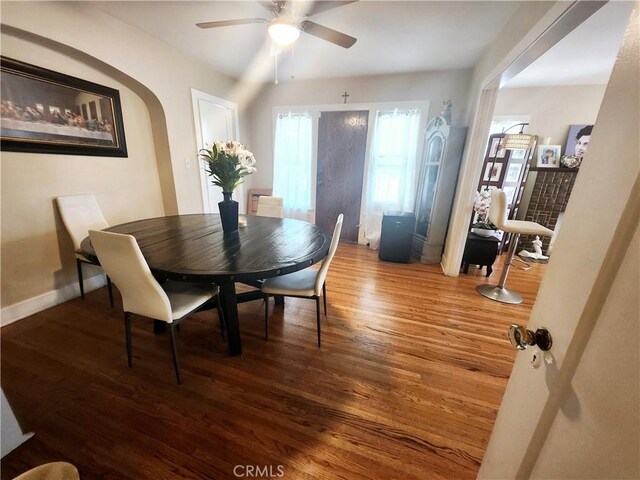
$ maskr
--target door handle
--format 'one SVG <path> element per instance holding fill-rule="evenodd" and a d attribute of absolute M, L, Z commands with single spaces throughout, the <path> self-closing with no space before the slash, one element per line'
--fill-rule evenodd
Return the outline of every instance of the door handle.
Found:
<path fill-rule="evenodd" d="M 542 327 L 538 329 L 534 332 L 521 326 L 513 323 L 509 328 L 508 335 L 511 344 L 518 350 L 524 350 L 528 347 L 532 346 L 536 346 L 543 351 L 549 351 L 552 345 L 552 339 L 551 335 L 547 329 Z"/>

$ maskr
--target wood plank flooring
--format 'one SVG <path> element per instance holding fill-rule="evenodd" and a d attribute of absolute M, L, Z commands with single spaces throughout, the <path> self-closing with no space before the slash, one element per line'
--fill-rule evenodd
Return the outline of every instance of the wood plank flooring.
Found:
<path fill-rule="evenodd" d="M 243 356 L 230 358 L 222 341 L 215 311 L 199 313 L 184 322 L 177 337 L 184 385 L 176 386 L 167 334 L 153 335 L 150 319 L 133 318 L 134 368 L 127 368 L 121 303 L 110 309 L 105 288 L 11 324 L 1 330 L 2 386 L 24 430 L 36 435 L 1 461 L 1 479 L 9 479 L 34 466 L 50 461 L 65 460 L 77 465 L 83 479 L 213 479 L 260 478 L 309 479 L 470 479 L 476 476 L 516 354 L 505 337 L 509 323 L 526 324 L 546 265 L 537 264 L 528 272 L 512 269 L 507 285 L 524 295 L 524 305 L 499 304 L 478 295 L 474 287 L 480 283 L 498 283 L 500 267 L 487 279 L 475 268 L 457 278 L 444 277 L 438 265 L 385 263 L 377 260 L 377 253 L 361 246 L 341 244 L 327 279 L 329 317 L 322 318 L 322 349 L 316 347 L 314 301 L 287 298 L 285 310 L 270 303 L 270 341 L 263 340 L 263 303 L 259 301 L 239 305 Z"/>

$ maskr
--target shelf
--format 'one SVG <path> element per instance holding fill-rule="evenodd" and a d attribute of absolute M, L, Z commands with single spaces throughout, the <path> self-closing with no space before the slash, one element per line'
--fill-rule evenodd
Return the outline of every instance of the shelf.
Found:
<path fill-rule="evenodd" d="M 532 167 L 531 166 L 530 171 L 543 171 L 564 172 L 578 172 L 579 168 L 571 168 L 557 167 L 553 168 L 537 167 Z"/>

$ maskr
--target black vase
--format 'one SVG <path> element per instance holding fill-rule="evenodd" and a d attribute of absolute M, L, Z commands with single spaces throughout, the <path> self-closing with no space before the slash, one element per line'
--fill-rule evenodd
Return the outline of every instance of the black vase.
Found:
<path fill-rule="evenodd" d="M 224 200 L 218 203 L 222 226 L 224 232 L 233 232 L 238 230 L 238 202 L 231 199 L 232 192 L 223 192 L 223 196 Z"/>

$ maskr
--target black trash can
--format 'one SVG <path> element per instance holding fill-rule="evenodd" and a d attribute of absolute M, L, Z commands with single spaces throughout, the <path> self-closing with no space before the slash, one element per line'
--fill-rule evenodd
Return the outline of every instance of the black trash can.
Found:
<path fill-rule="evenodd" d="M 415 214 L 407 212 L 387 212 L 383 215 L 379 254 L 379 260 L 402 263 L 409 263 L 411 255 L 412 243 L 415 226 Z"/>

